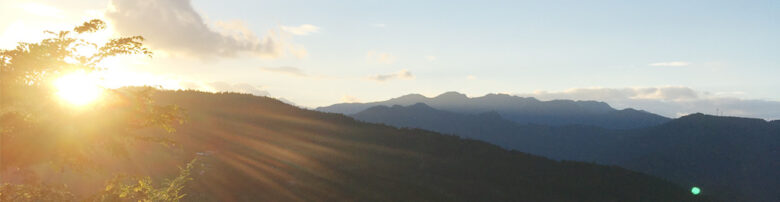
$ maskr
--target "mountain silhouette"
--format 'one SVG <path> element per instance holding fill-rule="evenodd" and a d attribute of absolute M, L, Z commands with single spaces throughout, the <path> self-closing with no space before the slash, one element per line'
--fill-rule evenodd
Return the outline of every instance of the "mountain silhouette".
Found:
<path fill-rule="evenodd" d="M 356 114 L 352 115 L 355 119 L 373 123 L 380 123 L 398 127 L 419 128 L 489 142 L 505 148 L 543 156 L 558 160 L 591 161 L 606 152 L 607 146 L 615 145 L 619 136 L 617 131 L 609 130 L 593 126 L 574 125 L 560 126 L 550 126 L 534 124 L 521 124 L 505 119 L 495 112 L 489 112 L 478 114 L 464 114 L 435 109 L 423 103 L 419 103 L 407 107 L 396 105 L 391 107 L 381 106 L 372 107 Z"/>
<path fill-rule="evenodd" d="M 171 157 L 160 147 L 143 146 L 145 152 L 125 161 L 139 168 L 153 168 L 155 174 L 175 172 L 175 168 L 153 166 L 165 162 L 185 162 L 193 156 L 200 156 L 204 171 L 196 175 L 185 200 L 224 201 L 515 201 L 708 201 L 708 194 L 693 196 L 686 188 L 656 177 L 616 167 L 569 161 L 557 161 L 516 151 L 510 151 L 488 143 L 417 129 L 402 129 L 376 124 L 365 123 L 340 114 L 326 113 L 298 108 L 270 98 L 242 94 L 226 93 L 217 94 L 191 91 L 160 91 L 154 97 L 159 104 L 176 104 L 187 110 L 188 123 L 177 128 L 176 145 L 185 157 Z M 500 119 L 494 112 L 478 115 L 487 119 Z M 422 110 L 428 110 L 424 105 L 414 105 Z"/>
<path fill-rule="evenodd" d="M 391 106 L 396 105 L 407 106 L 419 103 L 423 103 L 437 109 L 459 113 L 474 114 L 494 111 L 506 119 L 523 124 L 529 123 L 555 126 L 568 125 L 590 125 L 613 129 L 625 129 L 638 128 L 656 125 L 666 122 L 669 118 L 643 111 L 631 109 L 616 110 L 604 102 L 590 101 L 557 100 L 545 101 L 540 101 L 534 98 L 521 97 L 502 94 L 490 94 L 480 97 L 470 98 L 463 94 L 455 92 L 447 92 L 432 98 L 416 94 L 407 95 L 385 101 L 366 103 L 347 103 L 335 104 L 330 106 L 317 108 L 318 111 L 338 113 L 351 115 L 375 106 Z"/>
<path fill-rule="evenodd" d="M 780 147 L 780 128 L 776 124 L 761 119 L 715 116 L 698 113 L 682 117 L 665 124 L 654 127 L 632 131 L 626 135 L 626 140 L 615 149 L 619 161 L 614 163 L 626 168 L 663 177 L 670 180 L 693 185 L 700 184 L 709 186 L 711 190 L 717 192 L 727 201 L 780 201 L 780 193 L 774 187 L 780 187 Z"/>
<path fill-rule="evenodd" d="M 356 119 L 368 122 L 386 124 L 398 127 L 420 128 L 489 142 L 506 148 L 543 156 L 559 160 L 572 160 L 619 166 L 665 178 L 686 186 L 699 186 L 728 201 L 778 201 L 780 195 L 771 188 L 780 186 L 780 177 L 776 171 L 780 168 L 780 155 L 777 150 L 780 146 L 780 129 L 778 121 L 767 122 L 760 119 L 712 116 L 701 114 L 692 114 L 653 127 L 627 130 L 604 129 L 599 127 L 578 125 L 560 126 L 548 126 L 532 124 L 521 124 L 502 118 L 495 113 L 473 114 L 463 114 L 436 109 L 421 103 L 406 107 L 396 105 L 391 107 L 377 106 L 352 115 Z"/>

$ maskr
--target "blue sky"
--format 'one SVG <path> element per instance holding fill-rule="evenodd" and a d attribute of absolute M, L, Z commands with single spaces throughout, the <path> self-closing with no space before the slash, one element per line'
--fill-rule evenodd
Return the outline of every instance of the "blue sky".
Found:
<path fill-rule="evenodd" d="M 166 32 L 134 31 L 132 24 L 155 24 L 132 17 L 110 17 L 109 1 L 6 1 L 1 3 L 9 16 L 0 21 L 4 45 L 19 36 L 8 32 L 29 32 L 54 23 L 75 24 L 90 17 L 105 17 L 119 35 L 144 34 L 157 54 L 154 59 L 137 62 L 123 62 L 121 69 L 156 78 L 136 79 L 155 83 L 173 83 L 168 87 L 242 91 L 284 98 L 302 106 L 313 107 L 345 101 L 375 101 L 412 93 L 420 93 L 431 96 L 448 91 L 459 91 L 474 97 L 499 92 L 532 96 L 557 94 L 562 98 L 579 99 L 561 94 L 579 89 L 610 89 L 685 88 L 694 90 L 697 100 L 735 99 L 779 102 L 780 69 L 780 5 L 778 1 L 441 1 L 246 1 L 174 0 L 167 4 L 143 5 L 145 1 L 113 0 L 116 16 L 141 15 L 127 10 L 132 6 L 142 6 L 146 10 L 175 11 L 200 16 L 207 29 L 171 29 Z M 223 44 L 225 52 L 188 51 L 189 45 L 164 44 L 162 39 L 184 39 L 198 30 L 208 33 L 252 33 L 245 41 L 263 41 L 267 36 L 279 45 L 279 55 L 265 56 L 254 48 L 241 43 Z M 34 16 L 15 8 L 32 3 L 61 10 L 60 17 Z M 25 24 L 27 29 L 8 29 L 14 22 Z M 662 99 L 657 96 L 628 97 L 632 99 Z M 194 22 L 188 17 L 182 24 Z"/>
<path fill-rule="evenodd" d="M 267 30 L 278 24 L 312 24 L 321 27 L 320 33 L 294 39 L 304 45 L 311 54 L 306 60 L 278 64 L 296 66 L 314 72 L 356 76 L 396 71 L 400 68 L 409 69 L 416 77 L 421 86 L 434 86 L 433 92 L 448 90 L 472 91 L 477 94 L 488 92 L 524 92 L 538 90 L 560 90 L 579 87 L 683 86 L 712 91 L 742 91 L 755 98 L 778 98 L 772 89 L 780 84 L 775 75 L 780 75 L 780 64 L 777 57 L 780 53 L 780 8 L 776 2 L 742 2 L 738 1 L 708 2 L 655 1 L 643 3 L 620 1 L 608 1 L 584 4 L 580 1 L 555 1 L 533 2 L 511 1 L 498 2 L 416 1 L 316 1 L 256 1 L 234 8 L 225 3 L 212 1 L 195 1 L 193 5 L 215 20 L 242 19 L 252 23 L 255 30 Z M 365 64 L 364 56 L 370 49 L 391 54 L 396 58 L 393 64 Z M 691 64 L 681 67 L 648 66 L 648 64 L 681 61 Z M 463 81 L 469 75 L 492 82 L 473 82 L 469 85 Z M 426 61 L 426 56 L 436 57 L 434 62 Z M 383 28 L 370 26 L 382 23 Z"/>

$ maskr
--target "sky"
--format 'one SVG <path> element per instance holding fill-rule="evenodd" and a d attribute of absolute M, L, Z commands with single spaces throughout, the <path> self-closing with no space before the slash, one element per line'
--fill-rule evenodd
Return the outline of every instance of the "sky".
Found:
<path fill-rule="evenodd" d="M 695 112 L 713 113 L 717 110 L 728 115 L 780 119 L 780 56 L 780 1 L 431 1 L 335 1 L 137 0 L 25 1 L 1 0 L 0 5 L 0 49 L 13 48 L 18 41 L 33 42 L 42 38 L 42 30 L 65 30 L 95 17 L 109 22 L 109 31 L 95 36 L 96 40 L 113 36 L 143 35 L 154 57 L 132 56 L 122 57 L 106 62 L 105 86 L 152 85 L 170 89 L 195 89 L 207 91 L 234 91 L 280 98 L 300 106 L 310 108 L 344 102 L 365 102 L 383 100 L 411 93 L 433 96 L 449 91 L 457 91 L 474 97 L 492 93 L 503 93 L 547 99 L 589 99 L 605 101 L 617 108 L 639 108 L 673 117 Z"/>

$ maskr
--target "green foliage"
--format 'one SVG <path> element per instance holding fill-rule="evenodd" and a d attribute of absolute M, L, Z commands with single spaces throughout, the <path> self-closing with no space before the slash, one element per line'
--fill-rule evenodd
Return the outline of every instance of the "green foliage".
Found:
<path fill-rule="evenodd" d="M 128 150 L 138 141 L 174 145 L 170 136 L 150 132 L 158 128 L 169 134 L 173 133 L 177 124 L 183 124 L 184 117 L 181 109 L 175 105 L 156 105 L 151 98 L 153 91 L 152 87 L 143 87 L 116 89 L 104 89 L 104 96 L 98 103 L 76 110 L 60 103 L 55 96 L 53 81 L 65 74 L 77 71 L 93 72 L 106 70 L 100 63 L 107 58 L 123 55 L 153 55 L 143 44 L 143 37 L 137 36 L 114 38 L 103 44 L 97 44 L 85 39 L 88 35 L 106 29 L 105 22 L 95 19 L 78 26 L 71 31 L 45 31 L 49 37 L 36 43 L 19 43 L 14 49 L 0 50 L 0 161 L 0 172 L 11 168 L 33 172 L 32 167 L 49 164 L 52 169 L 62 173 L 67 168 L 82 172 L 103 167 L 108 158 L 125 157 L 134 152 Z M 15 185 L 4 185 L 2 195 L 6 201 L 26 200 L 37 201 L 44 200 L 62 201 L 64 196 L 73 197 L 64 189 L 50 189 L 36 181 L 23 179 Z M 134 187 L 154 197 L 148 199 L 177 199 L 184 195 L 180 193 L 181 188 L 189 179 L 189 170 L 184 178 L 177 178 L 160 188 L 149 187 L 152 178 L 138 178 L 142 183 Z"/>
<path fill-rule="evenodd" d="M 44 31 L 52 36 L 37 43 L 21 43 L 14 49 L 0 51 L 0 70 L 4 87 L 3 90 L 12 90 L 21 86 L 41 86 L 46 79 L 61 73 L 76 70 L 86 70 L 91 71 L 99 69 L 98 64 L 106 58 L 119 55 L 136 54 L 145 54 L 151 56 L 151 52 L 142 46 L 143 38 L 139 36 L 125 37 L 113 39 L 101 46 L 83 39 L 79 35 L 98 31 L 105 28 L 105 22 L 96 19 L 74 28 L 74 32 L 68 31 Z M 78 50 L 83 48 L 96 48 L 96 52 L 90 55 L 86 55 Z M 13 101 L 18 97 L 9 97 L 5 101 Z"/>
<path fill-rule="evenodd" d="M 164 201 L 168 202 L 179 201 L 187 195 L 182 191 L 187 183 L 192 180 L 191 173 L 198 159 L 194 159 L 187 164 L 185 168 L 180 168 L 180 173 L 176 178 L 170 179 L 166 179 L 157 187 L 150 177 L 130 177 L 123 175 L 118 175 L 107 182 L 104 191 L 92 197 L 89 201 L 156 201 Z"/>
<path fill-rule="evenodd" d="M 0 185 L 0 201 L 29 202 L 52 201 L 75 201 L 75 196 L 63 188 L 51 187 L 39 184 L 29 185 L 13 185 L 8 183 Z"/>
<path fill-rule="evenodd" d="M 51 163 L 59 167 L 70 166 L 74 168 L 96 167 L 91 156 L 108 152 L 119 155 L 127 154 L 126 145 L 136 140 L 157 142 L 168 145 L 173 144 L 169 138 L 162 136 L 150 136 L 138 133 L 138 129 L 159 127 L 171 133 L 175 131 L 174 125 L 183 123 L 184 118 L 179 107 L 174 105 L 158 106 L 150 99 L 151 93 L 150 87 L 113 90 L 106 89 L 106 98 L 91 108 L 78 113 L 57 103 L 51 82 L 60 75 L 78 70 L 90 72 L 104 70 L 99 64 L 103 59 L 119 55 L 142 54 L 151 56 L 151 52 L 142 45 L 143 38 L 138 36 L 115 38 L 102 45 L 95 44 L 84 39 L 82 35 L 103 30 L 106 26 L 104 22 L 96 19 L 86 22 L 70 31 L 46 32 L 52 36 L 37 43 L 21 43 L 14 49 L 0 51 L 0 133 L 3 162 L 0 169 L 11 167 L 23 167 L 40 163 Z M 79 49 L 95 49 L 94 53 L 86 55 Z M 38 149 L 33 151 L 29 149 L 30 145 L 40 145 Z M 50 141 L 64 139 L 65 144 Z"/>

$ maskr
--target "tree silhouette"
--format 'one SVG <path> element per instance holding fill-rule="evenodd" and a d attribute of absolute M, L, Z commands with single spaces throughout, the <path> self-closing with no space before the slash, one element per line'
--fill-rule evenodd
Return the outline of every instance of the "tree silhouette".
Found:
<path fill-rule="evenodd" d="M 146 55 L 151 57 L 152 53 L 143 46 L 143 37 L 137 36 L 114 38 L 103 44 L 96 44 L 84 39 L 85 35 L 106 29 L 106 23 L 96 19 L 84 23 L 69 31 L 45 31 L 50 37 L 35 43 L 20 43 L 13 49 L 0 51 L 0 173 L 10 168 L 22 171 L 33 165 L 48 164 L 59 170 L 70 169 L 81 171 L 101 167 L 95 157 L 106 154 L 122 156 L 128 154 L 127 144 L 139 141 L 173 144 L 168 137 L 140 132 L 146 128 L 162 128 L 170 133 L 174 132 L 174 125 L 184 122 L 181 110 L 175 105 L 160 106 L 154 104 L 151 98 L 151 87 L 143 87 L 116 89 L 104 89 L 105 98 L 87 109 L 76 112 L 71 108 L 58 103 L 52 83 L 56 78 L 73 71 L 93 72 L 106 70 L 100 64 L 105 59 L 121 55 Z M 31 184 L 36 184 L 34 176 L 21 182 Z M 92 49 L 91 53 L 86 54 L 82 49 Z M 5 182 L 5 176 L 0 176 L 0 183 Z M 11 186 L 4 186 L 2 190 L 11 190 Z M 48 190 L 41 188 L 39 193 Z"/>

